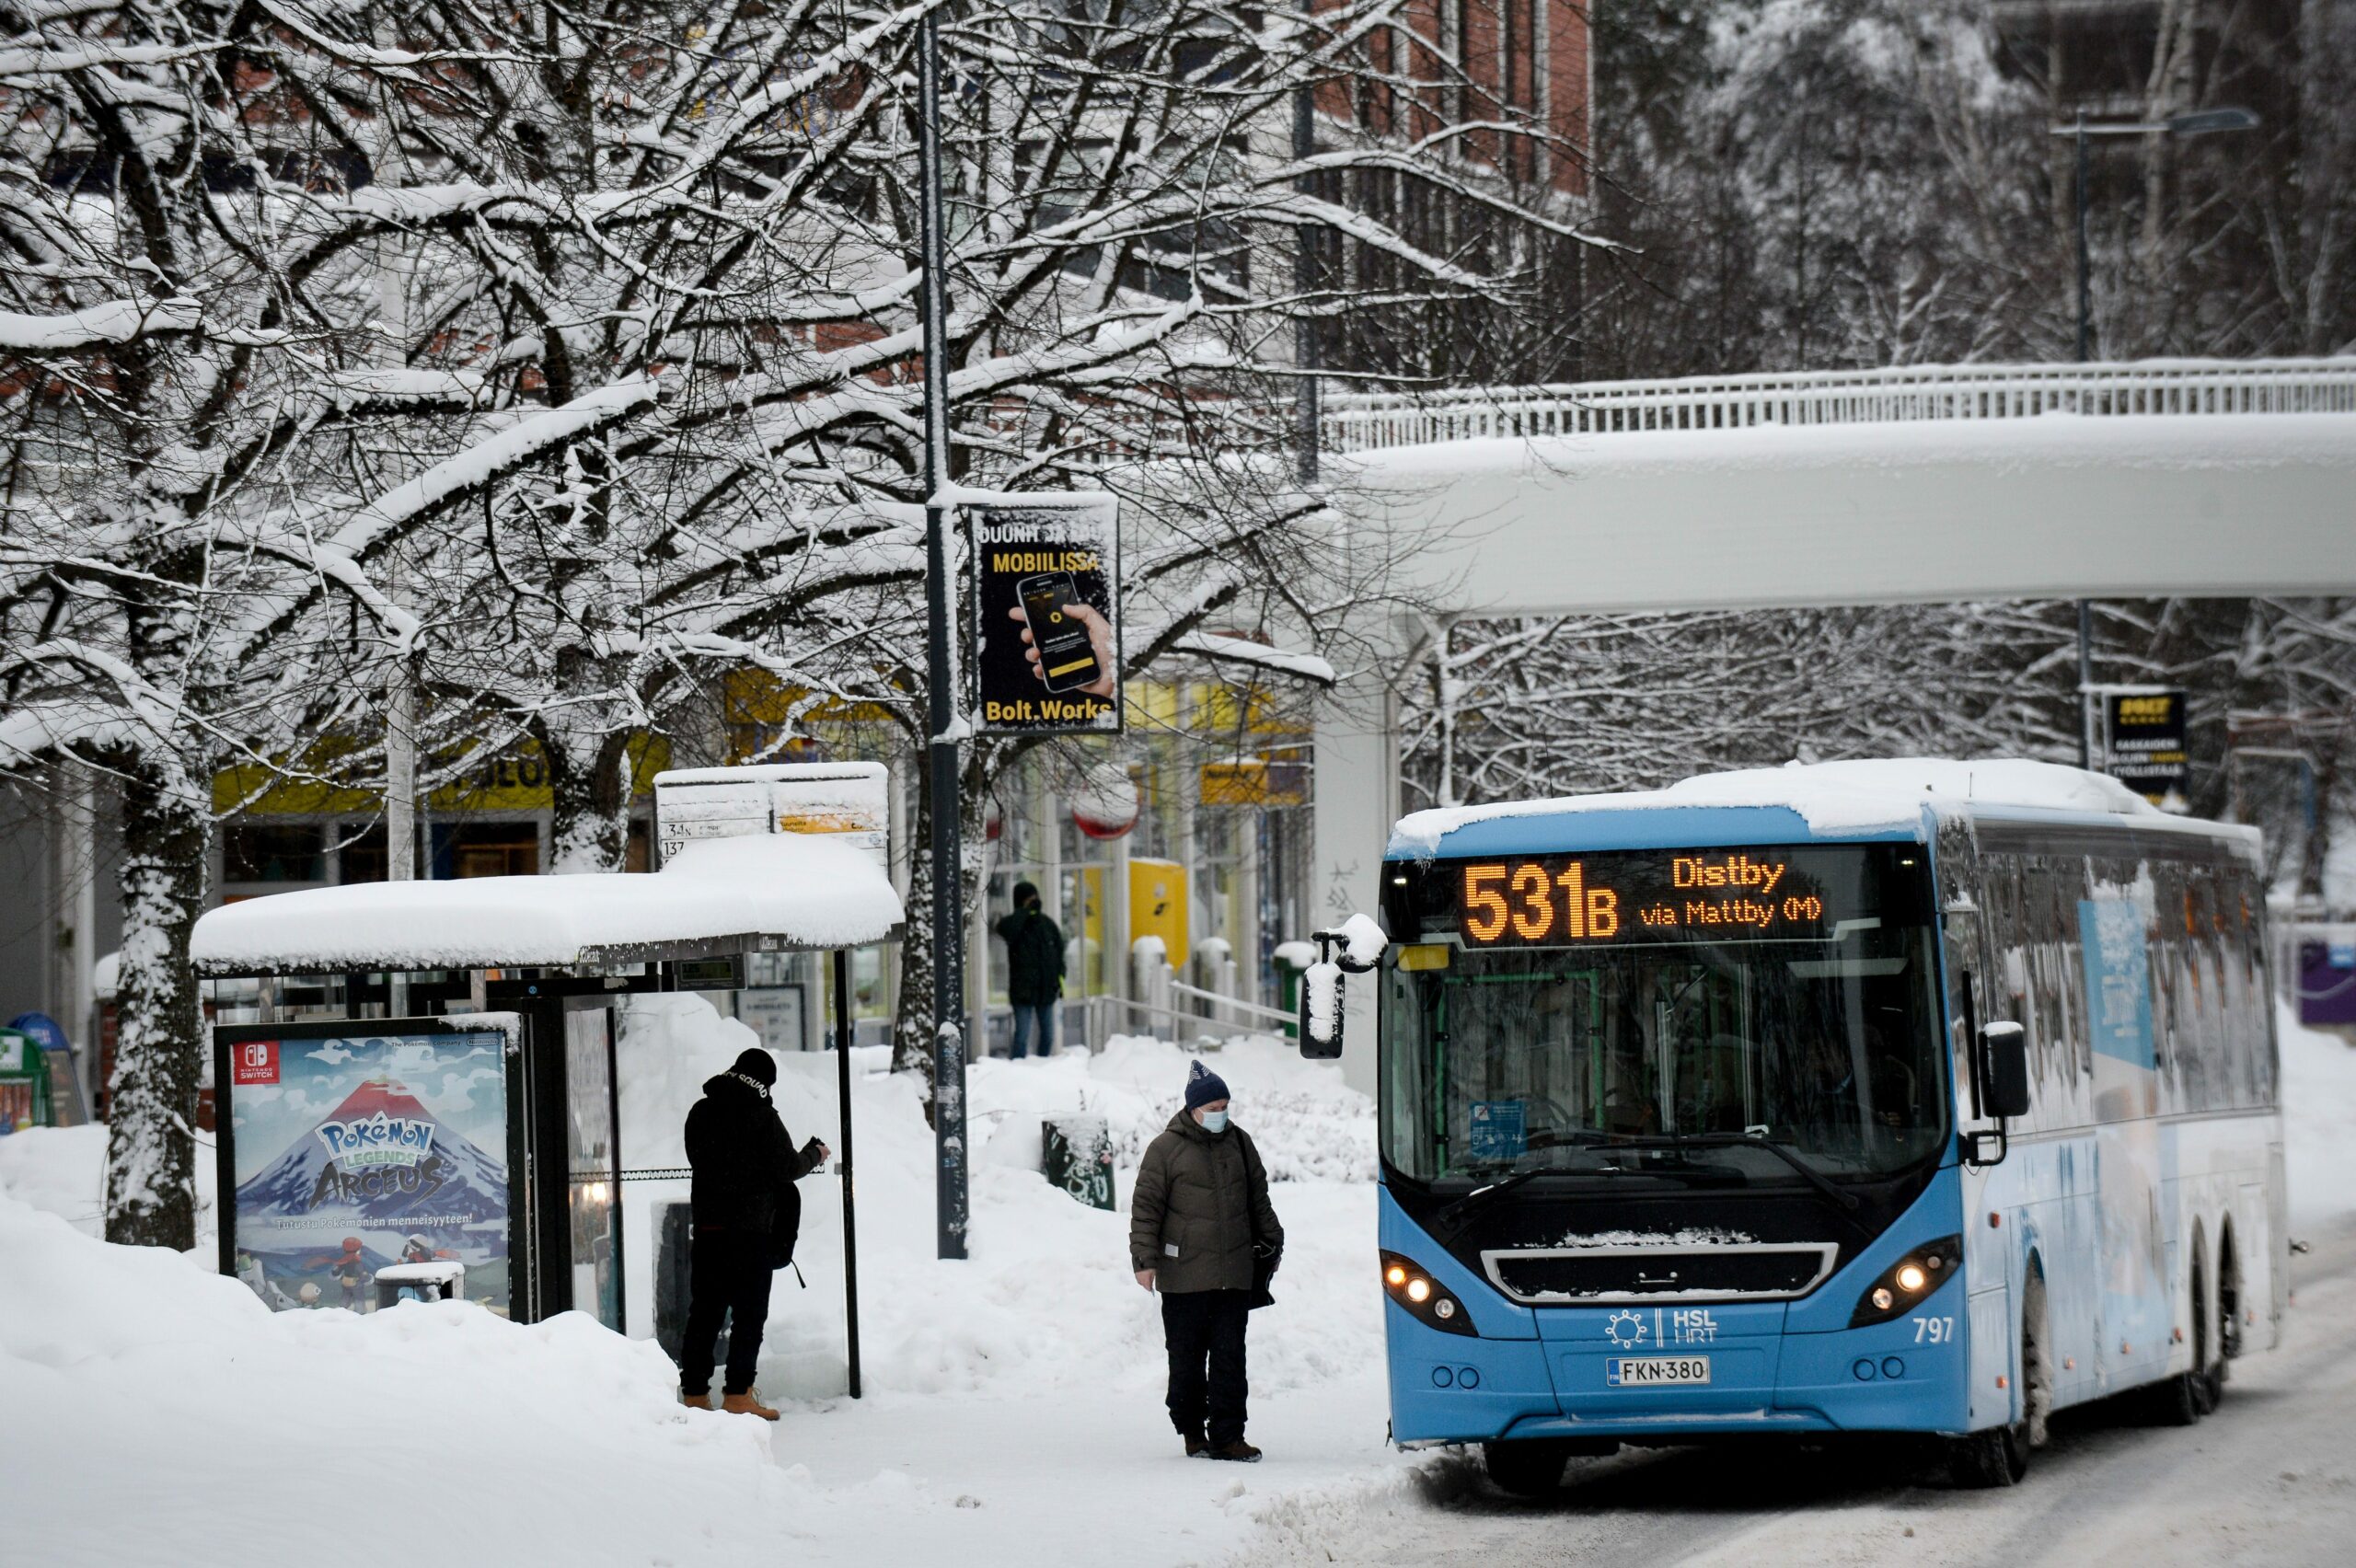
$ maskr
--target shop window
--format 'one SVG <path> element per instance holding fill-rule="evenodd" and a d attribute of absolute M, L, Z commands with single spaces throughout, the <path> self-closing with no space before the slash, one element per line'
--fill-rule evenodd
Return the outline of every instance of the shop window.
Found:
<path fill-rule="evenodd" d="M 316 882 L 325 881 L 325 833 L 319 825 L 309 824 L 239 824 L 225 825 L 223 832 L 224 880 L 229 882 Z"/>
<path fill-rule="evenodd" d="M 504 875 L 535 875 L 539 870 L 539 833 L 536 823 L 469 823 L 455 827 L 449 843 L 450 874 L 460 879 Z"/>
<path fill-rule="evenodd" d="M 340 883 L 379 882 L 387 880 L 387 834 L 380 823 L 357 831 L 341 844 L 338 857 Z M 352 832 L 352 824 L 346 824 L 346 832 Z"/>

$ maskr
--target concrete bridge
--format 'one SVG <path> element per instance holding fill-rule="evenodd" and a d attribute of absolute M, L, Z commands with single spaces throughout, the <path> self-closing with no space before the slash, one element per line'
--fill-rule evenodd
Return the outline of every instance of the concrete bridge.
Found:
<path fill-rule="evenodd" d="M 1958 600 L 2356 593 L 2356 358 L 2322 360 L 1934 367 L 1335 398 L 1322 414 L 1329 474 L 1345 490 L 1354 526 L 1384 537 L 1403 561 L 1409 584 L 1446 618 L 1604 611 Z M 1399 802 L 1395 685 L 1426 650 L 1428 626 L 1384 628 L 1396 663 L 1347 678 L 1322 709 L 1316 739 L 1315 837 L 1319 919 L 1374 906 L 1376 866 Z M 1371 989 L 1353 995 L 1351 1075 L 1371 1088 Z"/>

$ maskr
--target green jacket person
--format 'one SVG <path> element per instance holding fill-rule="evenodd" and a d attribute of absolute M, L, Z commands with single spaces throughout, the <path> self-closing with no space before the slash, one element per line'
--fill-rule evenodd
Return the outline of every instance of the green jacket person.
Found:
<path fill-rule="evenodd" d="M 1282 1254 L 1283 1229 L 1270 1202 L 1265 1169 L 1249 1136 L 1228 1120 L 1229 1090 L 1223 1080 L 1197 1060 L 1185 1087 L 1185 1105 L 1149 1147 L 1141 1162 L 1133 1196 L 1130 1250 L 1133 1271 L 1143 1288 L 1160 1292 L 1169 1363 L 1168 1410 L 1189 1457 L 1255 1461 L 1262 1451 L 1244 1441 L 1248 1391 L 1245 1348 L 1248 1314 Z"/>

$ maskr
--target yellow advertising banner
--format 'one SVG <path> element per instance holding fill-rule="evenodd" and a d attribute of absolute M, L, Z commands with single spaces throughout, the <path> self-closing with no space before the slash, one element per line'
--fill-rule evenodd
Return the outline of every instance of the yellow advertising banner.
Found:
<path fill-rule="evenodd" d="M 1307 769 L 1299 763 L 1272 764 L 1264 760 L 1249 758 L 1203 764 L 1200 772 L 1199 800 L 1202 805 L 1264 808 L 1302 806 L 1308 802 Z"/>
<path fill-rule="evenodd" d="M 1187 882 L 1183 866 L 1172 860 L 1132 857 L 1129 861 L 1129 941 L 1148 936 L 1161 937 L 1172 968 L 1183 968 L 1188 957 L 1189 912 Z"/>

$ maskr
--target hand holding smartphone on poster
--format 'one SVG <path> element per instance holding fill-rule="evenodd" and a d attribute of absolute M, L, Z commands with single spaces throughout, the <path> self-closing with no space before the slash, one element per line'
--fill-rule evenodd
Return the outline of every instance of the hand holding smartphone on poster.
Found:
<path fill-rule="evenodd" d="M 1025 656 L 1034 674 L 1051 693 L 1073 691 L 1102 698 L 1114 697 L 1115 665 L 1110 623 L 1096 610 L 1080 598 L 1070 571 L 1056 571 L 1027 578 L 1018 584 L 1017 604 L 1009 609 L 1010 617 L 1022 624 Z"/>

